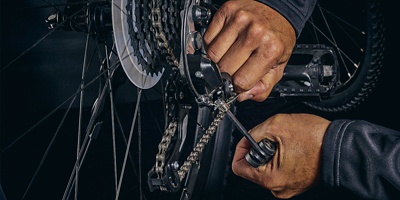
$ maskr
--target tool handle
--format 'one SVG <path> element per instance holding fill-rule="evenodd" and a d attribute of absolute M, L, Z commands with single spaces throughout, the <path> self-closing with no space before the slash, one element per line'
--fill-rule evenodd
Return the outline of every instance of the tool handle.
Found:
<path fill-rule="evenodd" d="M 258 144 L 261 150 L 257 150 L 253 147 L 245 156 L 245 158 L 250 165 L 255 168 L 265 164 L 272 158 L 276 151 L 276 144 L 270 140 L 265 138 L 266 139 L 261 140 Z"/>

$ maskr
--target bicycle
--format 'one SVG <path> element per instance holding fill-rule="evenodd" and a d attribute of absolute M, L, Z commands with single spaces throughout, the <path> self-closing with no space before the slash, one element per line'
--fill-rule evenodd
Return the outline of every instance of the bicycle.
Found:
<path fill-rule="evenodd" d="M 181 167 L 193 148 L 192 144 L 178 145 L 185 135 L 187 143 L 194 143 L 202 136 L 217 113 L 205 106 L 199 106 L 192 93 L 193 89 L 204 92 L 211 88 L 187 88 L 184 75 L 189 76 L 195 81 L 203 74 L 180 73 L 169 66 L 180 66 L 176 61 L 180 56 L 181 32 L 180 11 L 184 8 L 180 1 L 154 1 L 153 5 L 141 6 L 140 1 L 125 0 L 115 1 L 71 1 L 59 4 L 43 1 L 56 11 L 47 18 L 51 31 L 35 43 L 48 39 L 59 29 L 73 30 L 75 34 L 85 35 L 85 54 L 80 77 L 76 80 L 77 86 L 61 105 L 52 110 L 32 126 L 28 126 L 31 121 L 18 127 L 11 126 L 12 118 L 3 121 L 2 129 L 8 133 L 2 153 L 2 159 L 8 168 L 2 168 L 2 182 L 6 195 L 24 199 L 44 196 L 46 190 L 52 190 L 55 198 L 75 196 L 81 198 L 160 198 L 207 199 L 222 195 L 225 175 L 228 171 L 230 150 L 233 127 L 229 119 L 224 119 L 220 127 L 202 151 L 202 156 L 198 159 L 202 167 L 195 160 L 182 180 L 166 181 L 170 186 L 157 189 L 168 190 L 173 193 L 159 192 L 155 187 L 151 193 L 147 188 L 147 172 L 152 169 L 154 162 L 164 162 L 156 159 L 158 144 L 162 135 L 174 132 L 173 118 L 177 118 L 180 124 L 188 123 L 187 134 L 183 130 L 175 148 L 182 151 L 180 157 L 159 165 L 163 168 L 169 167 L 172 173 Z M 359 16 L 368 20 L 365 24 L 365 37 L 358 37 L 357 32 L 351 32 L 362 42 L 363 51 L 354 51 L 350 45 L 340 49 L 339 45 L 352 43 L 344 41 L 323 40 L 327 31 L 322 29 L 325 22 L 318 20 L 330 15 L 335 23 L 343 25 L 333 29 L 340 32 L 346 23 L 327 10 L 340 10 L 334 6 L 345 4 L 321 0 L 298 41 L 298 45 L 292 60 L 289 64 L 295 66 L 299 61 L 302 66 L 309 64 L 313 57 L 309 50 L 314 48 L 311 44 L 318 44 L 319 57 L 323 62 L 314 67 L 328 67 L 328 71 L 336 70 L 340 73 L 333 77 L 337 82 L 331 86 L 332 79 L 323 83 L 329 88 L 326 93 L 314 90 L 305 95 L 302 87 L 307 88 L 307 80 L 302 77 L 293 78 L 279 84 L 271 98 L 282 98 L 286 101 L 298 101 L 299 96 L 305 98 L 304 103 L 312 108 L 326 112 L 340 112 L 357 107 L 372 91 L 382 66 L 383 40 L 383 24 L 379 1 L 360 1 L 363 5 L 367 5 L 366 14 Z M 22 156 L 16 149 L 22 148 L 21 140 L 35 139 L 33 135 L 43 131 L 51 139 L 49 146 L 43 146 L 37 154 L 45 152 L 43 158 L 36 158 L 34 167 L 25 173 L 33 177 L 12 185 L 11 177 L 4 174 L 11 171 L 9 167 L 28 164 L 28 162 L 17 163 L 13 158 Z M 69 165 L 64 173 L 59 174 L 48 171 L 50 175 L 63 180 L 47 185 L 44 191 L 33 184 L 48 179 L 41 174 L 47 169 L 55 168 L 59 163 L 47 164 L 51 150 L 62 144 L 56 136 L 60 137 L 61 130 L 79 133 L 74 136 L 68 135 L 61 136 L 63 140 L 69 141 L 76 139 L 77 150 L 67 146 L 72 153 L 64 155 L 63 162 L 57 168 L 63 165 Z M 119 105 L 114 102 L 119 90 L 127 86 L 126 81 L 131 86 L 138 85 L 136 103 L 142 103 L 142 107 L 136 105 L 133 114 L 126 111 L 126 105 Z M 17 63 L 27 64 L 21 61 L 34 46 L 13 59 L 1 69 L 2 85 L 12 80 L 10 74 Z M 96 180 L 100 173 L 92 169 L 97 165 L 96 161 L 101 154 L 110 161 L 103 168 L 110 174 Z M 150 96 L 165 91 L 168 99 L 153 102 L 151 106 L 146 106 L 146 101 Z M 138 147 L 145 141 L 146 145 L 134 152 L 129 153 L 124 149 L 131 149 L 134 130 L 138 133 Z M 95 187 L 101 187 L 102 181 L 113 183 L 112 189 L 98 195 Z M 87 128 L 79 127 L 64 127 L 65 119 L 71 119 L 79 117 L 72 125 L 88 124 Z M 159 127 L 143 127 L 142 118 L 148 119 L 155 118 Z M 140 17 L 147 14 L 165 28 L 152 27 L 150 19 L 144 20 Z M 153 161 L 150 165 L 142 166 L 144 153 Z M 15 136 L 11 135 L 11 130 L 21 129 L 22 134 Z M 143 129 L 159 133 L 152 135 L 141 134 Z M 2 96 L 18 95 L 2 89 Z M 12 194 L 11 186 L 25 188 Z M 199 63 L 198 58 L 189 56 L 190 62 Z M 101 145 L 109 145 L 110 151 L 102 151 Z M 146 83 L 137 74 L 145 72 Z M 114 26 L 119 23 L 122 32 L 118 33 Z M 131 170 L 121 166 L 126 166 L 128 161 L 132 162 Z M 139 155 L 138 165 L 131 154 Z M 117 155 L 108 155 L 112 151 L 122 151 Z M 156 8 L 163 8 L 155 12 L 151 16 L 150 11 Z M 97 74 L 92 67 L 101 66 Z M 132 124 L 124 125 L 125 120 L 132 120 Z M 363 11 L 359 8 L 348 8 L 352 11 Z M 349 20 L 362 21 L 350 15 Z M 137 177 L 138 180 L 124 178 L 124 176 Z M 355 63 L 359 68 L 347 69 Z M 339 16 L 344 17 L 348 12 L 340 12 Z M 152 88 L 153 93 L 145 93 L 148 88 Z M 93 98 L 83 98 L 88 92 Z M 168 45 L 157 46 L 160 41 Z M 300 90 L 289 91 L 292 86 Z M 94 106 L 89 106 L 87 102 L 94 102 Z M 165 99 L 163 94 L 156 99 Z M 6 110 L 8 115 L 12 115 L 11 110 Z M 90 152 L 86 153 L 85 149 L 90 147 Z M 68 33 L 60 33 L 65 38 Z M 155 36 L 157 32 L 165 36 Z M 140 114 L 140 109 L 148 111 Z M 140 65 L 139 71 L 134 65 Z M 157 108 L 161 112 L 152 112 Z M 6 114 L 2 112 L 2 121 Z M 325 17 L 318 17 L 322 12 Z M 137 70 L 130 73 L 128 69 Z M 348 37 L 337 37 L 344 40 Z M 80 98 L 79 103 L 73 101 Z M 54 130 L 49 133 L 50 126 Z M 165 21 L 161 16 L 167 16 Z M 172 74 L 170 78 L 165 74 Z M 361 5 L 353 2 L 352 5 Z M 155 33 L 147 35 L 143 33 Z"/>

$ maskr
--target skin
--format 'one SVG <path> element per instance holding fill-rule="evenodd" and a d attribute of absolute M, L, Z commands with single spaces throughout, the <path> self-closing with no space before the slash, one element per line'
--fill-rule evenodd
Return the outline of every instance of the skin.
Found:
<path fill-rule="evenodd" d="M 233 78 L 234 89 L 239 93 L 238 101 L 249 100 L 262 101 L 267 98 L 275 84 L 282 78 L 284 69 L 290 57 L 296 41 L 295 31 L 289 22 L 276 11 L 263 4 L 253 0 L 230 0 L 223 4 L 215 14 L 203 37 L 208 57 L 219 66 L 220 71 L 229 73 Z M 233 172 L 237 175 L 256 183 L 271 191 L 273 195 L 279 198 L 289 198 L 302 193 L 316 185 L 320 180 L 319 174 L 321 149 L 323 137 L 330 121 L 314 115 L 304 114 L 277 114 L 249 131 L 257 143 L 265 137 L 279 144 L 276 153 L 270 162 L 263 166 L 256 168 L 251 167 L 245 159 L 245 156 L 252 147 L 244 137 L 237 145 L 232 165 Z"/>
<path fill-rule="evenodd" d="M 261 101 L 266 99 L 270 93 L 274 85 L 282 78 L 284 69 L 289 59 L 296 41 L 296 35 L 294 30 L 290 23 L 281 15 L 276 11 L 263 4 L 253 0 L 233 0 L 225 2 L 214 16 L 203 37 L 208 57 L 219 66 L 220 71 L 229 73 L 233 78 L 233 82 L 235 90 L 239 94 L 238 101 L 250 100 Z"/>
<path fill-rule="evenodd" d="M 255 168 L 249 165 L 245 158 L 245 154 L 247 154 L 252 147 L 245 137 L 238 142 L 232 164 L 233 172 L 237 175 L 254 182 L 271 191 L 275 197 L 284 199 L 293 197 L 306 191 L 313 187 L 320 182 L 319 174 L 321 154 L 321 150 L 323 138 L 330 121 L 315 115 L 307 114 L 278 114 L 271 117 L 262 123 L 253 128 L 250 133 L 256 142 L 260 142 L 263 138 L 267 138 L 277 143 L 277 151 L 271 160 L 265 165 Z"/>

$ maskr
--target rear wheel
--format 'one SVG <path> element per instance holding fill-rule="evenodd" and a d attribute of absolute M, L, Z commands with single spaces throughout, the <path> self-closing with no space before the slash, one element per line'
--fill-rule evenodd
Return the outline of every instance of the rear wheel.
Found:
<path fill-rule="evenodd" d="M 355 108 L 369 96 L 375 87 L 378 80 L 383 63 L 384 43 L 384 30 L 382 6 L 380 0 L 335 1 L 322 0 L 318 0 L 317 4 L 311 17 L 308 21 L 298 41 L 298 44 L 322 44 L 333 48 L 338 59 L 339 71 L 339 84 L 335 93 L 331 99 L 327 99 L 320 102 L 306 102 L 307 105 L 318 110 L 329 112 L 335 112 L 346 111 Z"/>

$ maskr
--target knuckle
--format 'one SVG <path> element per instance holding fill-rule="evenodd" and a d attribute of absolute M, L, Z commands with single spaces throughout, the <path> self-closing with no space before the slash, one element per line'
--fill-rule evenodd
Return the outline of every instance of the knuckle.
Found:
<path fill-rule="evenodd" d="M 241 174 L 240 173 L 240 169 L 239 171 L 240 168 L 236 165 L 238 164 L 232 163 L 232 171 L 235 175 L 240 176 Z"/>
<path fill-rule="evenodd" d="M 231 76 L 232 72 L 230 72 L 231 70 L 229 69 L 229 65 L 227 63 L 226 59 L 224 60 L 225 59 L 220 59 L 218 63 L 217 62 L 218 67 L 221 72 L 226 72 L 230 74 Z"/>
<path fill-rule="evenodd" d="M 228 73 L 229 75 L 233 74 L 232 70 L 228 67 L 230 66 L 228 66 L 224 63 L 221 62 L 217 63 L 218 68 L 220 72 Z"/>
<path fill-rule="evenodd" d="M 264 34 L 265 36 L 264 32 L 265 33 L 263 25 L 257 22 L 253 22 L 249 28 L 249 36 L 252 37 L 258 38 L 256 39 L 259 40 L 263 41 L 264 39 Z"/>
<path fill-rule="evenodd" d="M 236 3 L 233 1 L 226 1 L 217 11 L 214 16 L 213 19 L 214 20 L 216 19 L 221 21 L 225 21 L 225 19 L 229 18 L 229 17 L 233 11 L 237 9 Z"/>
<path fill-rule="evenodd" d="M 272 40 L 273 36 L 268 32 L 267 32 L 263 35 L 264 36 L 260 38 L 260 43 L 265 44 L 270 44 L 274 42 L 273 38 Z"/>
<path fill-rule="evenodd" d="M 213 17 L 213 21 L 220 23 L 223 23 L 227 17 L 228 15 L 229 17 L 229 7 L 228 9 L 225 5 L 225 7 L 221 7 L 215 14 Z"/>
<path fill-rule="evenodd" d="M 282 58 L 283 54 L 283 50 L 284 51 L 282 46 L 274 42 L 270 42 L 272 43 L 264 44 L 264 46 L 260 49 L 258 50 L 256 55 L 260 61 L 265 62 L 260 64 L 264 65 L 268 65 L 270 66 L 277 65 Z"/>
<path fill-rule="evenodd" d="M 284 51 L 284 47 L 282 42 L 281 41 L 276 39 L 277 40 L 269 38 L 268 39 L 264 39 L 264 40 L 268 40 L 269 41 L 265 44 L 268 44 L 269 48 L 269 53 L 276 57 L 280 56 L 282 55 Z"/>
<path fill-rule="evenodd" d="M 259 88 L 260 87 L 258 91 L 259 91 L 257 95 L 253 98 L 254 101 L 261 102 L 268 98 L 270 91 L 270 85 L 267 83 L 262 82 L 262 84 L 259 84 Z"/>
<path fill-rule="evenodd" d="M 204 32 L 206 33 L 203 35 L 203 40 L 206 45 L 209 45 L 212 41 L 213 38 L 212 37 L 209 33 L 208 35 L 208 32 Z"/>
<path fill-rule="evenodd" d="M 222 5 L 219 10 L 225 11 L 234 10 L 236 7 L 236 2 L 232 1 L 227 1 L 223 4 Z"/>
<path fill-rule="evenodd" d="M 262 45 L 262 43 L 260 43 L 260 38 L 264 37 L 263 36 L 263 29 L 261 26 L 257 25 L 252 25 L 248 27 L 246 34 L 246 38 L 243 43 L 244 46 L 249 47 L 256 47 L 260 45 Z"/>
<path fill-rule="evenodd" d="M 218 63 L 221 57 L 219 54 L 220 54 L 218 50 L 213 46 L 210 46 L 208 50 L 207 49 L 207 54 L 208 58 L 212 60 L 213 62 Z"/>
<path fill-rule="evenodd" d="M 235 88 L 239 93 L 247 91 L 251 89 L 250 84 L 249 86 L 249 81 L 247 77 L 248 76 L 239 75 L 235 75 L 233 79 L 233 81 Z"/>
<path fill-rule="evenodd" d="M 280 43 L 274 40 L 273 40 L 269 42 L 268 41 L 269 51 L 269 52 L 275 55 L 278 54 L 282 51 L 282 47 Z"/>
<path fill-rule="evenodd" d="M 248 24 L 250 20 L 250 17 L 248 12 L 243 10 L 240 10 L 236 12 L 233 18 L 234 23 L 238 25 L 239 26 L 243 26 Z"/>

